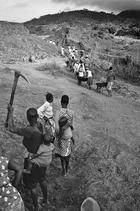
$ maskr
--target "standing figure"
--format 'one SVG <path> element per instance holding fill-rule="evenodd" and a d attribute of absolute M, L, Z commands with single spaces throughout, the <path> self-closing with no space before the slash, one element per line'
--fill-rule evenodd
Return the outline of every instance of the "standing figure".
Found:
<path fill-rule="evenodd" d="M 78 76 L 78 71 L 79 65 L 77 61 L 74 65 L 74 72 L 76 79 Z"/>
<path fill-rule="evenodd" d="M 46 101 L 42 106 L 37 109 L 38 114 L 41 121 L 43 125 L 43 133 L 44 135 L 46 130 L 48 127 L 48 131 L 50 127 L 52 131 L 53 136 L 55 133 L 55 125 L 53 113 L 53 109 L 52 105 L 53 101 L 53 95 L 51 93 L 47 93 L 46 96 Z"/>
<path fill-rule="evenodd" d="M 8 109 L 9 109 L 10 112 L 8 125 L 9 127 L 10 132 L 23 136 L 23 146 L 25 147 L 24 158 L 24 169 L 27 169 L 28 165 L 29 158 L 30 154 L 36 154 L 39 148 L 42 143 L 42 125 L 37 121 L 38 117 L 37 110 L 34 108 L 29 108 L 27 111 L 27 119 L 29 123 L 29 125 L 28 126 L 19 128 L 15 126 L 13 118 L 13 108 L 9 105 Z M 23 181 L 26 186 L 31 192 L 34 208 L 35 211 L 38 211 L 39 208 L 38 203 L 37 184 L 39 183 L 43 194 L 44 201 L 47 205 L 47 184 L 45 178 L 45 172 L 46 168 L 41 169 L 37 166 L 33 166 L 31 170 L 31 174 L 23 174 Z"/>
<path fill-rule="evenodd" d="M 91 88 L 92 83 L 93 85 L 93 78 L 92 71 L 88 69 L 86 69 L 87 79 L 87 83 L 90 90 Z"/>
<path fill-rule="evenodd" d="M 115 77 L 114 73 L 113 72 L 112 67 L 110 67 L 109 70 L 107 77 L 107 81 L 105 82 L 107 82 L 107 86 L 108 96 L 111 97 L 112 95 L 112 87 L 114 83 Z"/>
<path fill-rule="evenodd" d="M 85 73 L 85 67 L 83 62 L 81 61 L 80 60 L 78 71 L 78 75 L 77 79 L 78 81 L 78 85 L 81 85 L 82 80 L 84 79 Z"/>
<path fill-rule="evenodd" d="M 61 99 L 61 105 L 62 107 L 60 111 L 56 114 L 56 119 L 55 117 L 56 123 L 56 129 L 58 133 L 58 137 L 56 145 L 56 152 L 59 156 L 61 161 L 62 169 L 62 174 L 65 175 L 67 174 L 69 166 L 69 161 L 71 152 L 72 144 L 73 143 L 74 145 L 74 139 L 72 134 L 73 126 L 73 112 L 69 109 L 67 107 L 69 103 L 69 98 L 67 95 L 63 95 Z"/>

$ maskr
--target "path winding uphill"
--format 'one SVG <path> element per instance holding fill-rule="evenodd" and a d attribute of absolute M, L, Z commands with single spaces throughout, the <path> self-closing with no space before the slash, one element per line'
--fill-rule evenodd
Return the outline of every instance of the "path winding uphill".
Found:
<path fill-rule="evenodd" d="M 71 161 L 71 169 L 69 174 L 65 179 L 61 176 L 59 160 L 56 159 L 53 163 L 48 174 L 48 182 L 49 202 L 50 210 L 64 211 L 77 211 L 82 201 L 88 194 L 98 200 L 101 207 L 105 211 L 110 210 L 115 211 L 122 210 L 124 211 L 131 206 L 131 211 L 140 210 L 138 190 L 136 185 L 140 168 L 139 162 L 140 122 L 140 106 L 139 102 L 114 94 L 112 98 L 96 93 L 93 89 L 89 90 L 83 87 L 78 86 L 75 79 L 69 78 L 65 76 L 62 77 L 55 75 L 56 76 L 35 70 L 41 64 L 26 64 L 22 65 L 18 64 L 16 65 L 2 66 L 0 70 L 0 111 L 1 115 L 0 124 L 0 141 L 6 145 L 8 153 L 11 149 L 17 160 L 21 160 L 21 156 L 23 149 L 19 141 L 19 137 L 12 135 L 4 130 L 3 126 L 6 115 L 6 109 L 11 89 L 13 77 L 13 73 L 10 72 L 9 68 L 14 68 L 22 71 L 25 76 L 29 79 L 30 84 L 25 83 L 22 79 L 19 79 L 18 87 L 15 98 L 14 105 L 15 118 L 18 124 L 25 123 L 25 112 L 27 108 L 32 106 L 39 107 L 45 99 L 44 94 L 48 91 L 52 92 L 55 96 L 54 105 L 54 110 L 59 109 L 60 105 L 60 99 L 62 94 L 68 94 L 70 97 L 70 107 L 75 111 L 74 127 L 75 129 L 74 134 L 76 141 L 75 149 Z M 63 60 L 58 59 L 60 65 L 63 65 Z M 133 197 L 132 191 L 136 195 Z"/>

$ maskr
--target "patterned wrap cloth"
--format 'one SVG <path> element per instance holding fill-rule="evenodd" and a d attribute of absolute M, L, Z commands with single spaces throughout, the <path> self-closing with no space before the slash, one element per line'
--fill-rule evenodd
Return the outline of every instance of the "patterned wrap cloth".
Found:
<path fill-rule="evenodd" d="M 69 156 L 71 153 L 71 139 L 66 139 L 62 137 L 63 138 L 59 140 L 60 142 L 60 144 L 58 146 L 58 154 L 59 154 L 64 157 L 67 156 Z"/>
<path fill-rule="evenodd" d="M 25 211 L 24 206 L 23 200 L 22 199 L 18 191 L 11 185 L 10 180 L 8 176 L 8 162 L 9 162 L 7 158 L 1 156 L 0 159 L 0 211 Z"/>
<path fill-rule="evenodd" d="M 71 144 L 72 146 L 71 142 L 72 132 L 70 127 L 68 127 L 64 133 L 64 135 L 58 140 L 57 141 L 55 148 L 56 146 L 56 153 L 60 154 L 62 156 L 67 156 L 71 154 Z M 61 108 L 60 112 L 59 113 L 59 120 L 61 117 L 65 117 L 67 118 L 70 125 L 72 126 L 73 120 L 73 112 L 70 110 L 69 109 Z"/>

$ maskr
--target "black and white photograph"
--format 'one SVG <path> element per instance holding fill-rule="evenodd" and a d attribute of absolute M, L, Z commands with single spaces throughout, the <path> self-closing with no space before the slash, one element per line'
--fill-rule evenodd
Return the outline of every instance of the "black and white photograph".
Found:
<path fill-rule="evenodd" d="M 0 135 L 0 211 L 140 211 L 140 0 L 0 0 Z"/>

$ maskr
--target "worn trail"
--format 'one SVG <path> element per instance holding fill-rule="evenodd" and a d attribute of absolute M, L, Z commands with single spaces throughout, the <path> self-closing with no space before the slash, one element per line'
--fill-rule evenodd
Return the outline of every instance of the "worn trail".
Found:
<path fill-rule="evenodd" d="M 50 210 L 65 211 L 77 211 L 77 205 L 79 206 L 84 195 L 81 189 L 82 180 L 84 180 L 83 172 L 79 173 L 85 163 L 82 160 L 77 163 L 76 156 L 82 157 L 88 148 L 94 141 L 98 143 L 103 142 L 108 140 L 118 143 L 131 154 L 139 153 L 140 127 L 140 109 L 139 102 L 114 94 L 112 98 L 109 98 L 104 95 L 99 94 L 94 91 L 94 85 L 92 90 L 88 90 L 85 86 L 81 87 L 77 85 L 76 80 L 65 76 L 60 77 L 56 75 L 54 76 L 45 72 L 37 71 L 35 68 L 41 65 L 39 64 L 19 64 L 7 66 L 2 65 L 0 71 L 0 110 L 1 118 L 0 123 L 1 131 L 0 136 L 1 142 L 4 142 L 8 148 L 8 154 L 10 154 L 11 149 L 18 163 L 23 157 L 18 155 L 22 155 L 23 148 L 19 137 L 12 135 L 5 131 L 3 126 L 6 116 L 6 108 L 11 90 L 13 75 L 8 68 L 13 68 L 21 71 L 29 80 L 31 84 L 26 84 L 21 80 L 19 80 L 14 102 L 14 111 L 17 124 L 21 124 L 26 123 L 26 119 L 25 112 L 28 107 L 38 107 L 45 101 L 45 94 L 48 90 L 53 93 L 55 97 L 54 102 L 54 110 L 59 109 L 60 107 L 60 99 L 63 94 L 68 94 L 70 97 L 70 108 L 75 112 L 74 127 L 74 134 L 76 141 L 75 150 L 75 154 L 73 154 L 71 161 L 71 169 L 69 175 L 65 178 L 61 176 L 60 164 L 59 160 L 55 159 L 48 173 L 48 188 L 50 205 Z M 77 197 L 77 193 L 79 190 L 79 201 L 74 200 L 73 196 Z M 59 64 L 63 66 L 63 60 L 58 59 Z"/>

